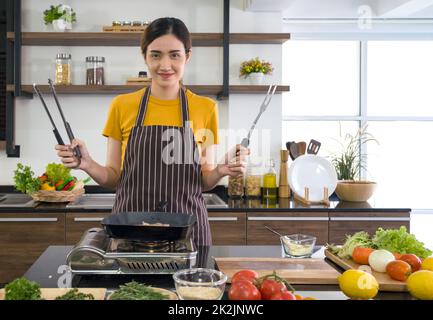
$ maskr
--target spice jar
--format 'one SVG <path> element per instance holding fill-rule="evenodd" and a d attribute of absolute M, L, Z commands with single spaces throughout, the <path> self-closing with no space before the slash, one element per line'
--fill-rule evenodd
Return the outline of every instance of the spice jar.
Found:
<path fill-rule="evenodd" d="M 229 176 L 228 189 L 228 195 L 231 197 L 242 197 L 244 194 L 244 175 L 240 175 L 236 177 Z"/>
<path fill-rule="evenodd" d="M 113 21 L 112 24 L 112 26 L 121 26 L 122 24 L 122 22 L 120 21 Z"/>
<path fill-rule="evenodd" d="M 255 163 L 250 163 L 247 169 L 247 171 L 245 181 L 245 192 L 246 196 L 251 197 L 260 197 L 261 195 L 261 170 L 260 165 L 254 164 Z"/>
<path fill-rule="evenodd" d="M 55 84 L 58 85 L 70 85 L 71 83 L 71 54 L 62 53 L 58 53 L 56 57 L 55 80 Z"/>
<path fill-rule="evenodd" d="M 86 57 L 86 84 L 89 85 L 103 85 L 105 84 L 104 73 L 104 69 L 105 59 L 104 57 L 92 56 L 88 56 L 90 57 Z"/>

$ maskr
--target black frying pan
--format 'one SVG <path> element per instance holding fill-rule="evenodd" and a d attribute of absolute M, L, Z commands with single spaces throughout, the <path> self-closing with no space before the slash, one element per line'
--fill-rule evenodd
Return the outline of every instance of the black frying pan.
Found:
<path fill-rule="evenodd" d="M 125 213 L 119 213 L 111 215 L 103 219 L 101 223 L 110 237 L 124 239 L 142 241 L 175 241 L 189 238 L 193 226 L 196 221 L 196 217 L 192 215 L 177 213 L 155 212 L 129 212 Z M 156 223 L 168 224 L 168 226 L 151 226 Z M 152 225 L 145 225 L 143 222 L 147 223 Z"/>

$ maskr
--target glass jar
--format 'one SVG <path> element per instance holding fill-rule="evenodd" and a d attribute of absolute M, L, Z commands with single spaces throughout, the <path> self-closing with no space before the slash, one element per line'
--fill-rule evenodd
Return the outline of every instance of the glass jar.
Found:
<path fill-rule="evenodd" d="M 242 197 L 244 194 L 244 175 L 240 175 L 236 177 L 233 177 L 229 176 L 228 189 L 228 195 L 231 197 Z"/>
<path fill-rule="evenodd" d="M 70 85 L 71 83 L 71 54 L 64 53 L 60 53 L 56 55 L 55 72 L 55 84 L 58 85 Z"/>
<path fill-rule="evenodd" d="M 264 174 L 263 179 L 263 198 L 268 199 L 276 199 L 277 195 L 277 182 L 276 177 L 275 164 L 273 159 L 270 159 L 267 164 L 267 172 Z"/>
<path fill-rule="evenodd" d="M 245 195 L 249 197 L 260 197 L 261 195 L 261 170 L 260 165 L 254 164 L 255 163 L 250 163 L 247 169 L 247 171 L 245 181 Z"/>
<path fill-rule="evenodd" d="M 122 25 L 122 22 L 120 21 L 112 21 L 112 26 L 116 26 L 117 27 Z"/>
<path fill-rule="evenodd" d="M 104 57 L 92 56 L 88 56 L 90 57 L 86 57 L 86 84 L 89 85 L 103 85 L 105 84 L 104 73 L 104 69 L 105 59 Z"/>

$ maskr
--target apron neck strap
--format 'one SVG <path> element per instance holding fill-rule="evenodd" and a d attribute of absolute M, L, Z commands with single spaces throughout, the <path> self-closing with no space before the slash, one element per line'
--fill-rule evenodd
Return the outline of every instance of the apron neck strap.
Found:
<path fill-rule="evenodd" d="M 141 98 L 139 110 L 136 121 L 136 126 L 142 126 L 144 121 L 145 116 L 147 111 L 148 102 L 150 97 L 151 91 L 151 86 L 148 86 L 145 91 L 142 97 Z M 179 91 L 180 103 L 181 108 L 182 126 L 186 127 L 186 123 L 189 119 L 188 101 L 185 90 L 182 86 Z"/>

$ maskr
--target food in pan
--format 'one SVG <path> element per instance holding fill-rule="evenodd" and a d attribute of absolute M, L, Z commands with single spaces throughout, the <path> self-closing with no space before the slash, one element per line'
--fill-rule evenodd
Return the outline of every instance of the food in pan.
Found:
<path fill-rule="evenodd" d="M 169 227 L 170 225 L 171 224 L 163 223 L 148 223 L 143 221 L 142 224 L 142 225 L 146 226 L 159 227 Z"/>

